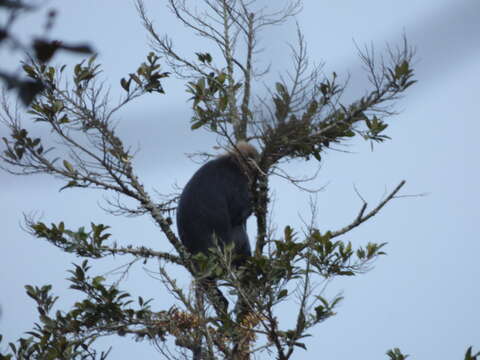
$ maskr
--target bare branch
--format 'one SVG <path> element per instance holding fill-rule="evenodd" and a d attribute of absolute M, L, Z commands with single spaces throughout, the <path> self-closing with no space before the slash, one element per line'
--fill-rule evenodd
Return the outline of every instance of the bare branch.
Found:
<path fill-rule="evenodd" d="M 377 214 L 388 202 L 396 197 L 395 195 L 399 192 L 401 188 L 405 185 L 406 181 L 402 180 L 392 192 L 372 210 L 365 215 L 364 215 L 367 205 L 366 201 L 363 204 L 355 220 L 350 224 L 339 230 L 335 231 L 331 233 L 331 238 L 333 238 L 345 234 L 366 221 Z"/>

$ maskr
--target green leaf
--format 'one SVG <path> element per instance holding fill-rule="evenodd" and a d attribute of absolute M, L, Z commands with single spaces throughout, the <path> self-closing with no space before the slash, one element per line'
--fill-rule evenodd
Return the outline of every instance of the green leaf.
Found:
<path fill-rule="evenodd" d="M 318 102 L 316 100 L 312 100 L 309 105 L 308 109 L 308 113 L 312 116 L 315 114 L 318 108 Z"/>
<path fill-rule="evenodd" d="M 219 74 L 217 78 L 218 82 L 220 82 L 222 84 L 224 83 L 227 77 L 227 74 L 223 72 Z"/>
<path fill-rule="evenodd" d="M 70 121 L 67 115 L 66 114 L 62 116 L 58 121 L 59 124 L 63 124 L 70 123 Z"/>
<path fill-rule="evenodd" d="M 276 88 L 276 89 L 279 95 L 280 94 L 283 98 L 284 96 L 287 92 L 285 86 L 281 83 L 278 82 L 275 84 Z"/>
<path fill-rule="evenodd" d="M 228 104 L 228 96 L 226 95 L 222 96 L 221 96 L 219 100 L 219 109 L 221 112 L 225 111 Z"/>
<path fill-rule="evenodd" d="M 205 89 L 205 78 L 202 78 L 198 80 L 197 85 L 197 91 L 201 94 L 203 94 Z"/>
<path fill-rule="evenodd" d="M 35 71 L 32 66 L 25 64 L 23 65 L 23 69 L 27 74 L 28 76 L 34 79 L 36 79 L 36 75 Z"/>
<path fill-rule="evenodd" d="M 398 79 L 408 74 L 409 69 L 409 65 L 407 61 L 405 59 L 401 64 L 396 66 L 395 69 L 395 78 Z"/>
<path fill-rule="evenodd" d="M 464 360 L 477 360 L 480 356 L 480 351 L 473 355 L 472 354 L 472 346 L 471 346 L 467 349 Z"/>
<path fill-rule="evenodd" d="M 417 80 L 412 80 L 410 81 L 405 83 L 403 87 L 405 88 L 403 89 L 406 89 L 417 82 Z"/>
<path fill-rule="evenodd" d="M 72 173 L 76 171 L 74 169 L 73 167 L 67 160 L 63 160 L 63 164 L 64 166 L 68 171 Z"/>
<path fill-rule="evenodd" d="M 101 276 L 97 276 L 95 277 L 94 277 L 92 281 L 92 285 L 95 287 L 97 287 L 101 286 L 103 281 L 105 281 L 105 278 Z"/>
<path fill-rule="evenodd" d="M 97 54 L 96 54 L 92 56 L 91 56 L 88 61 L 88 65 L 90 68 L 96 59 L 97 57 Z M 90 48 L 87 52 L 86 50 L 87 53 L 91 52 Z"/>
<path fill-rule="evenodd" d="M 210 64 L 212 61 L 212 56 L 208 53 L 196 53 L 198 60 L 201 62 Z"/>
<path fill-rule="evenodd" d="M 15 147 L 14 149 L 17 157 L 20 161 L 21 160 L 25 151 L 26 150 L 22 147 Z"/>
<path fill-rule="evenodd" d="M 64 186 L 59 189 L 59 192 L 67 188 L 74 187 L 79 185 L 76 180 L 72 180 L 70 181 Z"/>
<path fill-rule="evenodd" d="M 390 358 L 390 360 L 403 360 L 407 359 L 408 356 L 409 358 L 409 355 L 406 355 L 402 354 L 399 348 L 395 348 L 390 350 L 386 353 Z"/>
<path fill-rule="evenodd" d="M 330 86 L 329 85 L 325 83 L 321 83 L 320 86 L 320 90 L 325 97 L 328 93 L 329 95 L 330 90 Z"/>
<path fill-rule="evenodd" d="M 142 82 L 138 77 L 138 76 L 132 73 L 130 74 L 129 74 L 131 79 L 132 79 L 140 86 L 142 86 Z"/>
<path fill-rule="evenodd" d="M 198 121 L 194 123 L 191 126 L 191 130 L 195 130 L 198 129 L 204 125 L 204 121 Z"/>
<path fill-rule="evenodd" d="M 284 289 L 280 291 L 277 297 L 277 300 L 279 300 L 286 297 L 288 294 L 288 290 L 286 289 Z"/>
<path fill-rule="evenodd" d="M 304 343 L 296 342 L 293 344 L 298 347 L 300 347 L 305 350 L 307 350 L 307 348 L 305 344 Z"/>
<path fill-rule="evenodd" d="M 120 82 L 120 83 L 122 87 L 125 91 L 129 92 L 130 82 L 130 81 L 125 80 L 127 79 L 122 78 Z"/>

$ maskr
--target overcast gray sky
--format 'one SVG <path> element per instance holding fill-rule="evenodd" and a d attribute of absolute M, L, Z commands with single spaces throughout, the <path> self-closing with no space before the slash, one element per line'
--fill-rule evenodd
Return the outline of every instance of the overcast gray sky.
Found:
<path fill-rule="evenodd" d="M 336 316 L 314 330 L 314 337 L 307 339 L 308 352 L 298 350 L 295 359 L 385 359 L 385 350 L 397 346 L 416 359 L 461 359 L 468 345 L 480 346 L 479 326 L 480 314 L 479 258 L 480 240 L 476 230 L 479 223 L 479 147 L 480 121 L 478 107 L 480 92 L 480 2 L 476 0 L 425 0 L 421 1 L 349 0 L 305 1 L 304 10 L 297 18 L 306 37 L 312 62 L 325 62 L 325 71 L 352 76 L 350 95 L 361 95 L 367 85 L 354 44 L 373 44 L 379 53 L 387 42 L 398 44 L 404 32 L 417 51 L 415 66 L 418 82 L 398 104 L 401 114 L 391 119 L 388 131 L 393 140 L 376 146 L 373 153 L 367 143 L 353 141 L 346 149 L 349 153 L 330 151 L 324 157 L 319 178 L 312 186 L 328 185 L 318 196 L 319 207 L 317 223 L 321 229 L 338 228 L 353 220 L 361 204 L 353 189 L 354 185 L 372 205 L 401 180 L 408 180 L 403 194 L 429 193 L 424 197 L 398 199 L 389 204 L 380 215 L 348 236 L 353 243 L 388 242 L 387 255 L 377 262 L 374 270 L 360 277 L 332 282 L 326 292 L 331 296 L 342 290 L 345 298 Z M 0 224 L 3 233 L 0 242 L 0 302 L 3 312 L 0 322 L 0 331 L 9 342 L 30 329 L 37 316 L 32 301 L 24 293 L 24 284 L 42 285 L 49 283 L 61 297 L 60 306 L 66 309 L 78 297 L 68 289 L 66 269 L 79 260 L 33 238 L 20 229 L 23 212 L 38 211 L 46 222 L 64 221 L 74 228 L 94 222 L 109 224 L 117 241 L 123 244 L 143 245 L 164 250 L 172 249 L 148 218 L 128 219 L 111 217 L 98 208 L 102 193 L 88 190 L 57 191 L 63 184 L 47 176 L 16 177 L 0 172 Z M 182 82 L 172 78 L 165 81 L 166 96 L 148 96 L 127 108 L 120 116 L 119 130 L 128 143 L 142 146 L 136 164 L 146 186 L 168 194 L 176 183 L 182 187 L 198 166 L 185 157 L 186 152 L 211 151 L 216 140 L 209 134 L 189 131 L 190 107 Z M 52 0 L 41 14 L 29 16 L 16 28 L 26 37 L 42 27 L 46 10 L 51 7 L 58 9 L 58 19 L 52 35 L 67 40 L 86 40 L 95 47 L 114 96 L 119 93 L 119 79 L 135 69 L 149 51 L 147 38 L 131 1 L 68 1 Z M 301 226 L 301 217 L 308 218 L 308 197 L 279 179 L 274 179 L 272 186 L 275 197 L 274 220 L 280 230 L 286 225 Z M 160 31 L 168 33 L 185 55 L 204 50 L 204 45 L 180 26 L 166 9 L 164 1 L 147 0 L 146 4 Z M 262 61 L 273 65 L 273 74 L 290 65 L 287 42 L 295 39 L 293 22 L 264 33 Z M 163 310 L 171 304 L 160 284 L 146 274 L 138 264 L 123 285 L 134 294 L 155 298 L 154 305 Z M 152 358 L 158 355 L 148 343 L 136 343 L 127 339 L 110 339 L 100 344 L 105 348 L 114 343 L 113 359 Z M 95 271 L 102 274 L 130 260 L 119 257 L 95 263 Z M 2 48 L 0 54 L 2 67 L 18 68 L 15 56 Z M 310 172 L 317 164 L 291 163 L 289 168 L 297 174 Z M 78 57 L 56 57 L 59 62 L 78 62 Z M 188 275 L 180 273 L 181 283 L 188 287 Z M 146 268 L 156 270 L 153 261 Z"/>

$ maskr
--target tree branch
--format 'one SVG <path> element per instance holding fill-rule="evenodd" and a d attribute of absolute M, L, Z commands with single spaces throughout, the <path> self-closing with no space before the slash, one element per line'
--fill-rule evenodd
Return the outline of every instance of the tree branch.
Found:
<path fill-rule="evenodd" d="M 407 182 L 403 179 L 392 192 L 381 202 L 375 208 L 365 215 L 364 214 L 367 206 L 367 202 L 364 202 L 355 220 L 349 225 L 339 230 L 332 232 L 330 238 L 333 238 L 344 234 L 350 231 L 361 224 L 377 214 L 387 203 L 395 197 L 395 196 L 405 184 Z"/>

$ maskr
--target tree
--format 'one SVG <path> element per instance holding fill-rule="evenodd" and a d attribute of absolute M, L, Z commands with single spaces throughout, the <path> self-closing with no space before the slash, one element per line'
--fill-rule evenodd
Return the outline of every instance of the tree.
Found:
<path fill-rule="evenodd" d="M 170 39 L 158 34 L 142 2 L 137 2 L 139 14 L 152 40 L 153 51 L 135 72 L 119 82 L 126 93 L 120 103 L 112 106 L 107 92 L 98 83 L 100 68 L 92 56 L 73 67 L 71 75 L 65 66 L 57 68 L 37 59 L 25 64 L 24 70 L 31 79 L 42 83 L 44 89 L 28 108 L 28 114 L 41 126 L 47 126 L 62 145 L 54 147 L 43 139 L 34 137 L 4 96 L 2 119 L 12 135 L 4 140 L 4 168 L 14 174 L 47 173 L 64 180 L 62 189 L 99 188 L 112 194 L 108 210 L 116 214 L 150 216 L 158 225 L 163 235 L 177 250 L 175 255 L 142 247 L 118 247 L 112 241 L 106 225 L 95 224 L 75 230 L 62 223 L 50 225 L 28 218 L 27 225 L 32 234 L 84 259 L 70 270 L 71 288 L 81 292 L 83 297 L 68 310 L 54 312 L 56 298 L 48 285 L 41 287 L 26 286 L 27 293 L 38 304 L 39 320 L 27 337 L 10 346 L 11 353 L 2 358 L 27 358 L 104 359 L 108 353 L 97 353 L 92 346 L 98 337 L 115 334 L 149 340 L 156 344 L 165 342 L 186 357 L 201 346 L 200 358 L 248 358 L 252 353 L 263 352 L 281 359 L 291 358 L 295 350 L 305 347 L 303 340 L 315 326 L 332 316 L 341 297 L 326 298 L 314 284 L 342 276 L 353 276 L 366 271 L 383 252 L 384 244 L 370 243 L 362 248 L 342 240 L 343 236 L 375 215 L 398 194 L 405 182 L 401 182 L 378 204 L 369 210 L 365 201 L 352 223 L 338 230 L 321 231 L 315 224 L 315 206 L 312 206 L 312 222 L 302 231 L 286 226 L 281 236 L 271 231 L 269 180 L 272 176 L 282 176 L 299 188 L 302 182 L 282 170 L 282 163 L 291 159 L 320 160 L 323 152 L 356 136 L 372 142 L 382 142 L 389 139 L 385 133 L 388 117 L 395 114 L 392 105 L 414 81 L 411 63 L 413 53 L 405 40 L 400 48 L 387 51 L 388 61 L 377 60 L 369 48 L 360 53 L 370 76 L 370 88 L 354 102 L 345 104 L 342 97 L 345 87 L 337 75 L 323 76 L 320 67 L 309 66 L 305 41 L 299 28 L 298 43 L 292 48 L 293 68 L 268 89 L 269 96 L 255 100 L 251 87 L 263 74 L 255 65 L 257 34 L 265 27 L 281 24 L 300 10 L 299 0 L 278 11 L 259 10 L 254 1 L 204 0 L 206 14 L 189 8 L 184 0 L 168 0 L 173 14 L 195 33 L 212 41 L 219 49 L 219 56 L 205 52 L 186 57 L 176 52 Z M 194 271 L 192 260 L 172 230 L 171 215 L 175 208 L 176 196 L 169 196 L 159 202 L 143 185 L 136 172 L 132 160 L 135 155 L 115 133 L 115 117 L 126 105 L 147 93 L 164 94 L 162 80 L 172 74 L 186 80 L 193 107 L 192 130 L 205 129 L 218 135 L 226 148 L 245 138 L 260 148 L 259 175 L 253 188 L 257 226 L 255 256 L 239 272 L 230 266 L 228 254 L 214 250 L 210 257 L 196 257 L 203 271 Z M 140 259 L 159 260 L 159 275 L 172 296 L 172 308 L 160 310 L 152 308 L 151 301 L 130 294 L 101 276 L 93 275 L 88 260 L 113 255 L 130 255 Z M 214 293 L 196 294 L 178 286 L 170 271 L 173 266 L 182 266 L 190 271 L 194 280 L 213 274 L 221 279 L 220 290 L 239 304 L 224 312 Z M 293 327 L 285 327 L 276 311 L 279 303 L 300 299 L 296 305 L 297 319 Z M 390 359 L 400 360 L 406 357 L 396 348 L 387 353 Z M 160 61 L 165 61 L 170 73 L 162 70 Z M 62 82 L 62 76 L 72 76 L 70 83 Z M 469 348 L 468 358 L 477 358 Z M 132 199 L 137 206 L 124 205 Z"/>

